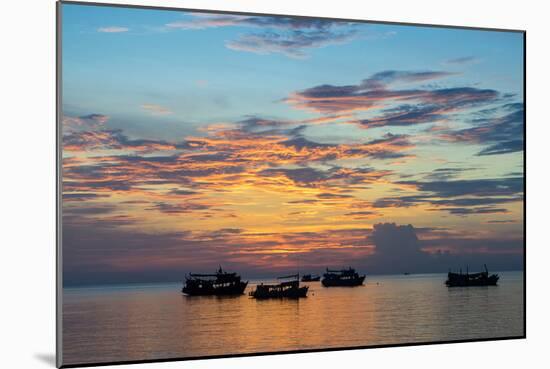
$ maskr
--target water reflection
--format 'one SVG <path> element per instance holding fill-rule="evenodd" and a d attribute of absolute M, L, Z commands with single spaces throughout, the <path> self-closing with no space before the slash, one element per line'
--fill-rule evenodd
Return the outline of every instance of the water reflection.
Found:
<path fill-rule="evenodd" d="M 308 298 L 297 300 L 255 300 L 247 296 L 184 296 L 179 293 L 180 284 L 172 284 L 75 289 L 65 289 L 63 318 L 64 328 L 64 364 L 169 358 L 353 346 L 512 336 L 523 335 L 523 288 L 522 273 L 502 273 L 503 277 L 499 287 L 448 288 L 443 285 L 444 275 L 385 276 L 371 276 L 364 287 L 348 288 L 323 288 L 319 282 L 309 282 L 310 293 Z M 256 287 L 252 282 L 244 293 Z"/>

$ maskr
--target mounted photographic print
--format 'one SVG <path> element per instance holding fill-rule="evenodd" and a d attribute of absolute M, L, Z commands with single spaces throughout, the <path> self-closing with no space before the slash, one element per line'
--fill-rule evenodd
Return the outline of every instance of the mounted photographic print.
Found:
<path fill-rule="evenodd" d="M 516 338 L 525 338 L 524 224 L 525 170 L 524 32 L 292 16 L 64 2 L 58 3 L 58 366 L 174 360 Z"/>

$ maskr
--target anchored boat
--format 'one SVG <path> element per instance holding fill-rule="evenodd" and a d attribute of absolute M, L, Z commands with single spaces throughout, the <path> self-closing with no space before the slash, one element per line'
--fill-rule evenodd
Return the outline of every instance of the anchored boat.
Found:
<path fill-rule="evenodd" d="M 193 296 L 206 295 L 242 295 L 249 281 L 243 282 L 237 273 L 229 273 L 222 270 L 221 265 L 215 274 L 204 274 L 190 273 L 186 278 L 186 280 L 182 289 L 182 293 Z"/>
<path fill-rule="evenodd" d="M 292 275 L 276 278 L 283 281 L 277 284 L 261 284 L 256 286 L 256 289 L 250 292 L 250 296 L 251 296 L 257 299 L 280 298 L 298 298 L 307 297 L 309 286 L 300 286 L 299 274 Z"/>
<path fill-rule="evenodd" d="M 330 270 L 327 268 L 325 273 L 321 282 L 324 287 L 329 287 L 342 286 L 349 287 L 358 286 L 362 285 L 365 279 L 366 275 L 359 275 L 353 268 L 349 267 L 348 269 L 336 270 Z"/>
<path fill-rule="evenodd" d="M 499 279 L 500 278 L 498 274 L 489 275 L 489 273 L 486 265 L 484 265 L 486 271 L 478 273 L 469 273 L 468 271 L 464 275 L 461 270 L 460 273 L 455 273 L 449 272 L 447 281 L 444 283 L 449 287 L 457 287 L 480 286 L 496 286 Z"/>

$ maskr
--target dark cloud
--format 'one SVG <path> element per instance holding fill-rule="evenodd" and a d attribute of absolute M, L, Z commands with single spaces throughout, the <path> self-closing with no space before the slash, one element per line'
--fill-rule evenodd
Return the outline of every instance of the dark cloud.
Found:
<path fill-rule="evenodd" d="M 108 121 L 110 117 L 106 115 L 98 113 L 93 113 L 85 115 L 75 117 L 77 116 L 64 115 L 62 119 L 63 127 L 63 132 L 68 132 L 86 130 L 93 130 L 102 128 Z"/>
<path fill-rule="evenodd" d="M 187 190 L 183 189 L 173 189 L 169 191 L 169 194 L 181 196 L 186 196 L 195 195 L 199 193 L 196 191 Z"/>
<path fill-rule="evenodd" d="M 279 168 L 267 169 L 260 172 L 259 175 L 270 177 L 282 175 L 290 179 L 297 185 L 305 187 L 317 187 L 332 188 L 336 191 L 341 192 L 342 187 L 348 186 L 363 185 L 380 179 L 392 173 L 388 171 L 378 171 L 368 167 L 358 168 L 346 168 L 334 166 L 326 170 L 317 169 L 309 167 L 293 168 Z M 348 195 L 344 195 L 334 192 L 329 193 L 323 193 L 319 198 L 334 198 L 353 197 Z"/>
<path fill-rule="evenodd" d="M 307 56 L 305 50 L 336 44 L 346 43 L 356 37 L 357 32 L 351 23 L 322 20 L 280 17 L 261 17 L 249 16 L 214 15 L 210 16 L 196 16 L 190 20 L 168 23 L 166 27 L 174 29 L 199 29 L 234 26 L 259 28 L 266 31 L 261 32 L 241 34 L 237 39 L 226 41 L 226 47 L 235 50 L 251 52 L 261 54 L 280 53 L 293 58 L 302 58 Z"/>
<path fill-rule="evenodd" d="M 306 199 L 302 200 L 293 200 L 288 202 L 287 204 L 311 204 L 319 202 L 319 200 L 313 199 Z"/>
<path fill-rule="evenodd" d="M 214 235 L 218 235 L 235 234 L 239 234 L 243 232 L 243 229 L 237 228 L 222 228 L 224 229 L 219 229 L 219 230 L 212 233 Z"/>
<path fill-rule="evenodd" d="M 63 190 L 71 192 L 74 191 L 95 191 L 93 190 L 102 191 L 127 191 L 132 188 L 132 184 L 127 181 L 122 179 L 116 180 L 98 180 L 83 179 L 79 180 L 63 180 Z"/>
<path fill-rule="evenodd" d="M 495 155 L 524 151 L 524 111 L 523 104 L 512 103 L 502 106 L 499 110 L 506 114 L 495 117 L 478 118 L 472 121 L 473 127 L 465 129 L 447 132 L 441 135 L 444 140 L 455 142 L 485 144 L 489 145 L 477 154 L 481 156 L 488 155 Z"/>
<path fill-rule="evenodd" d="M 386 113 L 381 116 L 375 118 L 359 120 L 360 125 L 371 128 L 379 126 L 404 126 L 425 123 L 432 123 L 437 121 L 446 119 L 445 109 L 440 106 L 434 105 L 426 105 L 422 106 L 416 105 L 403 105 L 399 107 L 386 110 Z"/>
<path fill-rule="evenodd" d="M 422 71 L 418 72 L 390 70 L 379 72 L 364 80 L 361 85 L 362 88 L 373 90 L 385 90 L 390 84 L 399 82 L 406 83 L 422 82 L 435 79 L 439 79 L 450 76 L 455 75 L 456 73 L 441 71 Z"/>
<path fill-rule="evenodd" d="M 263 28 L 269 28 L 285 30 L 294 30 L 306 29 L 322 30 L 337 26 L 353 25 L 348 22 L 342 21 L 335 21 L 320 19 L 289 17 L 243 16 L 237 15 L 203 15 L 197 14 L 190 20 L 185 20 L 168 23 L 167 26 L 172 28 L 191 29 L 200 29 L 221 27 L 234 26 L 249 26 Z"/>
<path fill-rule="evenodd" d="M 211 207 L 210 205 L 201 203 L 186 202 L 184 203 L 175 203 L 159 202 L 145 210 L 154 210 L 159 211 L 166 214 L 174 214 L 193 213 L 197 211 L 210 209 Z"/>
<path fill-rule="evenodd" d="M 96 205 L 74 206 L 63 206 L 63 216 L 82 216 L 91 215 L 89 216 L 107 214 L 115 212 L 118 208 L 114 205 L 110 204 L 94 204 Z"/>
<path fill-rule="evenodd" d="M 375 208 L 405 207 L 403 208 L 414 206 L 420 204 L 418 203 L 423 203 L 429 200 L 431 198 L 428 196 L 416 196 L 411 196 L 389 197 L 380 198 L 374 201 L 371 205 Z"/>
<path fill-rule="evenodd" d="M 475 206 L 488 205 L 501 204 L 513 202 L 522 201 L 524 197 L 477 197 L 473 198 L 463 198 L 447 199 L 437 200 L 431 199 L 428 201 L 432 204 L 444 206 Z"/>
<path fill-rule="evenodd" d="M 453 108 L 459 108 L 475 106 L 486 103 L 496 101 L 499 94 L 497 91 L 490 89 L 481 89 L 470 87 L 457 87 L 455 88 L 447 88 L 428 91 L 426 95 L 423 98 L 429 103 L 435 103 L 442 104 L 442 107 Z"/>
<path fill-rule="evenodd" d="M 85 193 L 66 193 L 62 194 L 63 202 L 74 202 L 90 200 L 101 198 L 109 197 L 110 195 L 109 194 L 105 194 L 89 193 L 83 192 Z"/>
<path fill-rule="evenodd" d="M 413 146 L 409 139 L 410 135 L 401 134 L 399 135 L 388 133 L 381 138 L 369 141 L 364 144 L 364 148 L 370 148 L 367 155 L 375 159 L 394 159 L 412 156 L 403 150 L 414 147 Z"/>
<path fill-rule="evenodd" d="M 405 153 L 404 153 L 388 151 L 382 151 L 371 154 L 373 155 L 370 156 L 375 159 L 386 160 L 403 158 L 411 156 Z"/>
<path fill-rule="evenodd" d="M 493 155 L 510 153 L 522 151 L 524 150 L 524 140 L 513 140 L 511 141 L 506 141 L 495 144 L 484 149 L 477 154 L 481 156 L 488 155 Z"/>
<path fill-rule="evenodd" d="M 389 174 L 369 168 L 358 168 L 348 169 L 333 166 L 328 170 L 306 168 L 305 163 L 318 162 L 326 164 L 333 160 L 370 157 L 376 159 L 394 158 L 407 156 L 405 151 L 413 146 L 406 135 L 389 135 L 368 142 L 353 144 L 331 144 L 315 142 L 304 137 L 295 129 L 279 131 L 277 135 L 267 135 L 248 132 L 244 130 L 231 128 L 218 131 L 205 137 L 188 137 L 182 149 L 178 144 L 160 140 L 130 139 L 120 131 L 109 130 L 74 132 L 65 136 L 65 149 L 69 152 L 84 152 L 96 150 L 120 150 L 123 154 L 106 152 L 88 159 L 83 163 L 72 157 L 65 158 L 63 169 L 65 191 L 80 192 L 91 192 L 104 190 L 125 191 L 139 186 L 167 184 L 187 186 L 187 190 L 195 191 L 197 186 L 208 186 L 201 178 L 213 176 L 225 176 L 226 180 L 238 179 L 237 175 L 247 172 L 259 176 L 285 175 L 298 184 L 311 185 L 315 182 L 338 180 L 351 185 L 373 181 Z M 250 126 L 264 126 L 257 118 L 251 118 L 243 125 Z M 277 168 L 285 165 L 302 165 L 302 168 Z M 267 165 L 273 168 L 257 172 L 256 168 Z M 270 121 L 265 125 L 274 125 Z"/>
<path fill-rule="evenodd" d="M 511 177 L 509 178 L 483 179 L 444 181 L 433 181 L 429 182 L 413 181 L 402 181 L 397 183 L 413 186 L 421 191 L 430 193 L 434 196 L 443 197 L 470 196 L 509 196 L 523 193 L 523 177 Z"/>
<path fill-rule="evenodd" d="M 398 135 L 390 133 L 386 133 L 383 137 L 378 139 L 372 140 L 367 142 L 366 145 L 373 145 L 388 144 L 392 146 L 410 146 L 409 137 L 411 136 L 403 134 Z"/>
<path fill-rule="evenodd" d="M 357 34 L 354 30 L 335 32 L 331 30 L 322 30 L 308 31 L 294 30 L 283 34 L 276 32 L 266 32 L 242 35 L 235 40 L 226 41 L 226 47 L 233 50 L 244 51 L 260 54 L 265 54 L 280 53 L 293 58 L 304 58 L 308 56 L 305 50 L 314 48 L 318 48 L 336 44 L 346 43 L 355 38 Z"/>
<path fill-rule="evenodd" d="M 82 151 L 103 149 L 104 150 L 131 150 L 143 152 L 151 152 L 159 150 L 167 150 L 176 149 L 175 145 L 162 140 L 136 139 L 131 139 L 119 130 L 88 130 L 84 131 L 75 131 L 67 133 L 63 137 L 63 150 L 68 151 Z"/>
<path fill-rule="evenodd" d="M 298 108 L 317 111 L 326 114 L 331 114 L 361 110 L 377 109 L 382 105 L 392 102 L 401 102 L 401 106 L 385 110 L 382 116 L 364 120 L 359 120 L 355 123 L 368 128 L 387 125 L 406 125 L 432 122 L 444 119 L 451 113 L 455 113 L 459 110 L 479 106 L 497 101 L 499 94 L 496 90 L 467 87 L 442 88 L 428 89 L 423 88 L 409 89 L 390 89 L 391 85 L 398 82 L 407 83 L 413 83 L 450 76 L 453 73 L 434 71 L 417 72 L 397 71 L 385 71 L 376 74 L 356 85 L 345 85 L 341 86 L 327 85 L 321 85 L 296 92 L 284 100 Z"/>
<path fill-rule="evenodd" d="M 303 168 L 287 169 L 282 168 L 274 169 L 267 169 L 260 172 L 260 175 L 270 176 L 277 175 L 283 175 L 290 179 L 296 183 L 301 185 L 305 185 L 309 186 L 322 181 L 326 180 L 331 174 L 321 170 L 307 167 Z"/>
<path fill-rule="evenodd" d="M 359 219 L 366 219 L 371 218 L 377 215 L 379 215 L 378 213 L 371 211 L 357 211 L 355 212 L 351 212 L 344 214 L 347 216 L 351 216 L 352 218 Z"/>
<path fill-rule="evenodd" d="M 375 254 L 364 262 L 370 273 L 385 273 L 400 274 L 406 272 L 416 273 L 428 271 L 438 267 L 444 269 L 447 255 L 443 257 L 430 254 L 422 250 L 423 245 L 417 235 L 415 228 L 411 225 L 398 225 L 394 223 L 380 223 L 374 225 L 372 231 L 367 237 L 375 246 Z"/>
<path fill-rule="evenodd" d="M 307 126 L 300 121 L 268 119 L 257 116 L 249 116 L 248 118 L 236 122 L 237 129 L 228 129 L 224 131 L 220 130 L 218 134 L 230 135 L 234 135 L 238 137 L 256 137 L 260 139 L 263 137 L 276 136 L 281 136 L 294 137 L 302 135 Z"/>
<path fill-rule="evenodd" d="M 333 193 L 322 193 L 317 195 L 317 197 L 320 199 L 342 199 L 350 198 L 354 197 L 352 195 Z"/>
<path fill-rule="evenodd" d="M 103 114 L 93 113 L 91 114 L 85 115 L 78 117 L 83 120 L 90 121 L 98 123 L 104 123 L 108 121 L 109 117 L 109 116 Z"/>
<path fill-rule="evenodd" d="M 267 119 L 256 116 L 251 116 L 247 118 L 238 122 L 242 129 L 249 131 L 254 131 L 259 128 L 263 128 L 267 127 L 272 128 L 274 127 L 285 126 L 289 124 L 289 122 L 280 120 Z"/>
<path fill-rule="evenodd" d="M 307 139 L 303 137 L 296 137 L 282 142 L 281 144 L 286 146 L 293 147 L 297 150 L 301 150 L 305 148 L 313 149 L 316 148 L 320 148 L 333 147 L 336 145 L 325 144 L 314 142 Z"/>
<path fill-rule="evenodd" d="M 397 273 L 410 272 L 414 273 L 433 272 L 445 272 L 452 268 L 464 268 L 468 265 L 472 268 L 477 266 L 481 269 L 484 263 L 489 265 L 492 270 L 519 270 L 523 268 L 522 239 L 480 238 L 474 238 L 458 235 L 442 229 L 416 229 L 411 225 L 397 225 L 393 223 L 385 223 L 383 224 L 375 224 L 372 231 L 367 237 L 376 246 L 374 255 L 368 258 L 362 263 L 367 270 L 372 273 Z"/>
<path fill-rule="evenodd" d="M 244 172 L 247 168 L 237 165 L 239 159 L 231 159 L 228 155 L 217 153 L 219 154 L 200 154 L 185 156 L 178 155 L 160 156 L 122 155 L 104 157 L 95 164 L 87 165 L 72 165 L 70 159 L 65 159 L 63 174 L 64 178 L 64 191 L 72 191 L 89 192 L 95 190 L 103 190 L 126 191 L 139 186 L 155 184 L 168 184 L 193 187 L 194 180 L 214 175 L 230 175 Z"/>
<path fill-rule="evenodd" d="M 456 208 L 448 208 L 442 209 L 452 214 L 459 215 L 482 214 L 508 213 L 508 210 L 503 208 L 485 207 L 473 207 L 467 208 L 461 207 L 463 208 L 454 207 Z M 441 209 L 436 209 L 439 210 Z"/>
<path fill-rule="evenodd" d="M 476 63 L 480 60 L 479 59 L 473 56 L 463 56 L 465 57 L 460 57 L 449 59 L 445 61 L 445 64 L 456 65 L 462 65 Z"/>
<path fill-rule="evenodd" d="M 479 168 L 454 168 L 451 167 L 447 168 L 437 168 L 423 177 L 427 180 L 435 180 L 437 181 L 453 179 L 462 173 L 474 170 Z"/>
<path fill-rule="evenodd" d="M 507 213 L 507 209 L 494 205 L 523 201 L 523 177 L 513 177 L 511 178 L 468 180 L 461 180 L 413 181 L 401 181 L 400 184 L 414 186 L 421 194 L 379 198 L 372 203 L 373 208 L 382 208 L 401 207 L 405 208 L 424 204 L 434 206 L 431 211 L 445 211 L 455 215 L 463 215 L 501 213 Z"/>

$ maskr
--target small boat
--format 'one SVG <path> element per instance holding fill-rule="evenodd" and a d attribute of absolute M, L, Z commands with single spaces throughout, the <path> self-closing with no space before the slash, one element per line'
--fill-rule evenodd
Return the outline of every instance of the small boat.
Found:
<path fill-rule="evenodd" d="M 301 281 L 304 282 L 311 282 L 320 281 L 320 277 L 319 275 L 311 274 L 306 274 L 302 276 Z"/>
<path fill-rule="evenodd" d="M 478 273 L 470 273 L 467 271 L 464 275 L 461 270 L 460 273 L 448 272 L 448 278 L 445 283 L 449 287 L 457 287 L 480 286 L 496 286 L 499 279 L 500 278 L 498 274 L 494 274 L 490 275 L 486 265 L 484 265 L 486 271 Z"/>
<path fill-rule="evenodd" d="M 336 270 L 330 270 L 327 268 L 325 273 L 321 282 L 324 287 L 333 287 L 340 286 L 349 287 L 358 286 L 362 285 L 365 279 L 366 275 L 359 275 L 353 268 L 349 267 L 348 269 Z"/>
<path fill-rule="evenodd" d="M 298 298 L 307 297 L 309 286 L 300 286 L 299 274 L 292 275 L 276 278 L 283 281 L 278 284 L 263 284 L 257 285 L 255 290 L 251 291 L 249 295 L 257 299 L 280 298 Z"/>
<path fill-rule="evenodd" d="M 237 295 L 243 294 L 248 282 L 241 281 L 241 277 L 236 273 L 229 273 L 222 270 L 221 265 L 215 274 L 204 274 L 190 273 L 186 278 L 186 280 L 182 289 L 182 293 L 192 296 L 199 296 L 214 295 L 218 296 Z"/>

